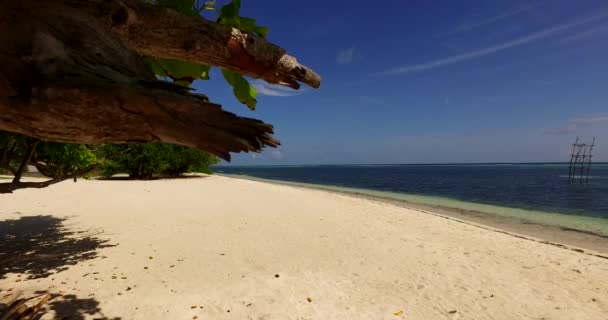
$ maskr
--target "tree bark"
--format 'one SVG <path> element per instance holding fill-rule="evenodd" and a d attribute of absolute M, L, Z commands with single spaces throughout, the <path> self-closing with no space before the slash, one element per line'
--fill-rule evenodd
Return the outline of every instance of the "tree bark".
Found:
<path fill-rule="evenodd" d="M 91 144 L 106 143 L 161 142 L 178 144 L 205 150 L 229 160 L 230 152 L 249 151 L 259 151 L 264 146 L 278 147 L 279 142 L 272 137 L 273 127 L 258 120 L 240 117 L 221 109 L 221 106 L 208 102 L 202 97 L 189 94 L 185 95 L 147 87 L 126 88 L 118 86 L 107 86 L 103 87 L 56 87 L 34 90 L 30 101 L 24 101 L 19 98 L 0 98 L 0 125 L 6 130 L 42 139 L 60 142 Z"/>
<path fill-rule="evenodd" d="M 157 80 L 132 48 L 140 53 L 217 65 L 275 83 L 296 87 L 298 80 L 316 87 L 321 79 L 308 69 L 298 64 L 281 49 L 256 36 L 148 4 L 139 0 L 54 0 L 44 1 L 22 0 L 5 0 L 0 3 L 0 130 L 15 132 L 49 141 L 90 144 L 140 142 L 164 142 L 202 149 L 229 161 L 231 152 L 259 152 L 265 146 L 276 147 L 280 143 L 272 137 L 274 127 L 261 121 L 237 116 L 208 101 L 204 96 L 191 94 L 182 89 Z"/>
<path fill-rule="evenodd" d="M 285 49 L 273 44 L 253 33 L 241 31 L 231 27 L 221 25 L 196 17 L 187 16 L 172 10 L 139 0 L 90 0 L 86 1 L 70 0 L 62 0 L 66 4 L 87 12 L 98 21 L 116 33 L 132 49 L 141 54 L 163 58 L 169 58 L 222 67 L 241 74 L 262 79 L 269 83 L 284 85 L 297 89 L 300 81 L 317 89 L 320 85 L 321 77 L 309 68 L 299 63 L 297 59 L 287 54 Z"/>
<path fill-rule="evenodd" d="M 19 167 L 14 176 L 14 179 L 12 180 L 12 184 L 17 184 L 20 180 L 35 151 L 36 148 L 40 141 L 38 140 L 31 142 L 28 146 L 28 148 L 24 157 Z"/>
<path fill-rule="evenodd" d="M 31 188 L 44 188 L 57 183 L 73 178 L 79 177 L 93 170 L 97 166 L 90 168 L 85 171 L 81 171 L 71 174 L 67 176 L 59 177 L 39 182 L 18 182 L 4 183 L 0 183 L 0 194 L 11 193 L 16 190 L 20 189 Z"/>

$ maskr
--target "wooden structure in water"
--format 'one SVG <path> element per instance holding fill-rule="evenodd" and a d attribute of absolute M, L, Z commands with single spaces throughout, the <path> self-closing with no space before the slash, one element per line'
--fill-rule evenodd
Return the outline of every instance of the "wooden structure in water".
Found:
<path fill-rule="evenodd" d="M 595 136 L 591 144 L 579 143 L 579 137 L 577 137 L 575 143 L 572 144 L 572 149 L 569 167 L 568 182 L 573 183 L 580 182 L 580 184 L 585 184 L 589 182 L 589 175 L 591 167 L 592 161 L 592 152 L 595 145 Z"/>

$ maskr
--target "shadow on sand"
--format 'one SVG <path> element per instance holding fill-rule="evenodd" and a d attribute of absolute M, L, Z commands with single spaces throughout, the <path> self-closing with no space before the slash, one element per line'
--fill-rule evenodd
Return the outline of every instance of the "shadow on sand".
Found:
<path fill-rule="evenodd" d="M 4 279 L 10 273 L 16 273 L 26 275 L 28 279 L 42 278 L 67 269 L 70 265 L 74 265 L 82 261 L 98 257 L 97 249 L 114 246 L 99 238 L 87 231 L 70 231 L 64 225 L 65 219 L 45 215 L 23 217 L 16 219 L 0 221 L 0 279 Z"/>
<path fill-rule="evenodd" d="M 105 316 L 99 307 L 99 302 L 92 298 L 80 298 L 74 294 L 67 295 L 51 294 L 46 291 L 37 291 L 35 296 L 30 299 L 27 308 L 35 304 L 44 296 L 50 296 L 50 301 L 41 308 L 34 316 L 24 317 L 20 317 L 14 314 L 7 319 L 29 319 L 38 320 L 45 316 L 45 319 L 50 319 L 49 316 L 54 317 L 51 319 L 62 320 L 83 320 L 88 318 L 92 318 L 96 320 L 120 320 L 123 318 L 117 317 L 109 317 Z M 0 303 L 0 318 L 6 315 L 12 307 L 10 303 Z"/>
<path fill-rule="evenodd" d="M 23 275 L 28 279 L 44 278 L 67 269 L 71 266 L 83 261 L 98 257 L 97 249 L 114 246 L 88 231 L 72 231 L 64 226 L 65 219 L 45 215 L 37 216 L 28 216 L 15 219 L 0 221 L 0 279 L 5 279 L 9 273 L 14 273 Z M 119 317 L 111 318 L 104 316 L 99 307 L 99 301 L 89 297 L 79 297 L 75 295 L 61 295 L 47 291 L 39 291 L 34 294 L 41 296 L 50 295 L 52 299 L 44 307 L 43 312 L 53 311 L 55 315 L 54 319 L 79 320 L 90 318 L 105 320 L 119 320 Z M 5 300 L 4 303 L 0 303 L 0 313 L 8 306 Z M 33 319 L 39 319 L 41 315 Z"/>

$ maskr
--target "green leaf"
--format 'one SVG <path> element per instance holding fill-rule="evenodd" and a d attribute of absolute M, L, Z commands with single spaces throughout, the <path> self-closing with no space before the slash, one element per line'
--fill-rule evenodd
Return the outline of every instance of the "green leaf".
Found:
<path fill-rule="evenodd" d="M 154 73 L 159 76 L 165 76 L 171 78 L 176 84 L 188 86 L 196 79 L 208 80 L 209 76 L 210 66 L 206 65 L 190 63 L 178 60 L 160 58 L 146 57 L 144 61 L 148 64 Z"/>
<path fill-rule="evenodd" d="M 191 16 L 197 16 L 199 13 L 195 10 L 194 5 L 194 0 L 157 0 L 157 4 L 163 7 L 170 8 L 175 10 L 181 13 Z"/>
<path fill-rule="evenodd" d="M 167 76 L 166 72 L 163 69 L 161 65 L 157 60 L 156 58 L 150 57 L 144 57 L 144 61 L 149 67 L 154 74 L 160 76 Z"/>
<path fill-rule="evenodd" d="M 262 37 L 266 37 L 268 31 L 267 27 L 260 26 L 256 26 L 256 21 L 255 19 L 243 17 L 239 16 L 240 4 L 241 6 L 240 0 L 234 0 L 228 4 L 224 5 L 220 10 L 220 15 L 217 20 L 218 23 L 236 28 L 242 30 L 253 33 L 255 33 Z"/>
<path fill-rule="evenodd" d="M 239 12 L 241 4 L 240 0 L 232 0 L 231 2 L 223 6 L 220 10 L 220 19 L 223 18 L 238 18 L 239 16 Z"/>
<path fill-rule="evenodd" d="M 257 102 L 256 98 L 257 96 L 257 91 L 245 78 L 240 75 L 225 69 L 222 69 L 222 73 L 227 82 L 233 87 L 234 94 L 239 101 L 244 104 L 248 106 L 251 110 L 255 110 Z"/>
<path fill-rule="evenodd" d="M 269 28 L 264 26 L 259 26 L 255 27 L 255 33 L 256 33 L 263 38 L 267 38 L 266 37 L 269 31 Z"/>

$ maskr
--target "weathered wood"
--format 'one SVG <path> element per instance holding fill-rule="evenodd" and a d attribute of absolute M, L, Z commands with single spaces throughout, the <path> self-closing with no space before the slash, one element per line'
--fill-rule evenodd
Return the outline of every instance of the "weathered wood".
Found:
<path fill-rule="evenodd" d="M 3 129 L 50 141 L 88 144 L 142 142 L 161 142 L 178 144 L 208 151 L 225 159 L 230 160 L 229 152 L 250 151 L 259 151 L 265 146 L 278 146 L 279 142 L 272 137 L 273 127 L 258 120 L 240 117 L 232 113 L 222 110 L 220 106 L 207 101 L 203 97 L 187 94 L 181 94 L 159 89 L 144 87 L 125 87 L 119 86 L 83 87 L 53 87 L 33 90 L 31 99 L 27 102 L 18 97 L 0 97 L 0 125 Z"/>
<path fill-rule="evenodd" d="M 99 21 L 120 36 L 130 48 L 141 54 L 163 58 L 169 58 L 222 67 L 241 74 L 262 79 L 270 83 L 284 85 L 297 89 L 300 81 L 317 89 L 320 85 L 321 77 L 312 70 L 298 62 L 296 58 L 287 54 L 285 49 L 271 43 L 255 34 L 220 25 L 200 18 L 187 16 L 172 10 L 139 0 L 90 0 L 86 1 L 70 0 L 62 0 L 67 4 L 89 13 Z"/>
<path fill-rule="evenodd" d="M 51 0 L 46 2 L 9 0 L 0 3 L 0 88 L 0 121 L 0 130 L 15 132 L 50 141 L 91 144 L 137 142 L 162 142 L 178 144 L 204 150 L 229 160 L 230 152 L 253 151 L 259 152 L 264 146 L 276 146 L 280 143 L 272 137 L 273 127 L 258 120 L 240 117 L 225 111 L 201 95 L 190 94 L 185 90 L 157 80 L 141 60 L 140 56 L 125 46 L 122 40 L 94 17 L 88 4 L 95 4 L 97 0 L 78 1 L 86 10 L 65 6 L 61 0 Z M 162 15 L 167 14 L 178 20 L 175 12 L 164 10 L 160 11 L 144 5 L 139 11 Z M 150 29 L 161 26 L 151 24 Z M 107 3 L 120 3 L 115 0 L 111 0 Z M 138 29 L 137 24 L 128 28 Z"/>

